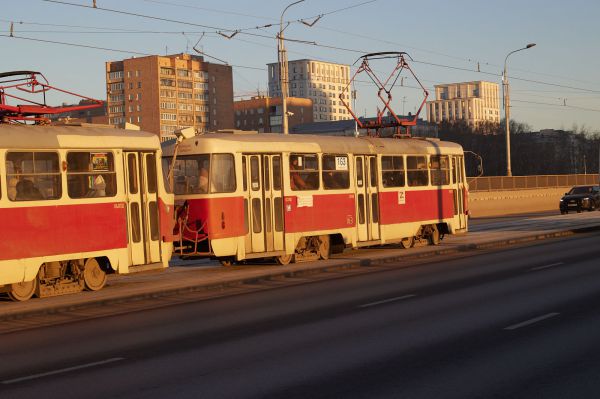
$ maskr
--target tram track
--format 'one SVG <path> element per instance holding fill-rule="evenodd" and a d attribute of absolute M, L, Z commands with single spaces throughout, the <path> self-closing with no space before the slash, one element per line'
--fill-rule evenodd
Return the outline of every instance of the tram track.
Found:
<path fill-rule="evenodd" d="M 305 268 L 296 270 L 292 267 L 260 266 L 240 266 L 235 268 L 242 270 L 268 269 L 266 273 L 240 279 L 235 279 L 212 284 L 183 286 L 174 289 L 152 292 L 142 295 L 133 295 L 122 297 L 111 297 L 109 287 L 105 290 L 110 296 L 100 300 L 88 302 L 71 302 L 67 305 L 50 307 L 18 313 L 0 315 L 0 335 L 14 332 L 113 316 L 146 311 L 189 303 L 293 286 L 393 270 L 400 268 L 417 266 L 427 263 L 458 259 L 500 250 L 540 244 L 541 240 L 566 238 L 578 233 L 587 233 L 600 230 L 600 226 L 595 226 L 505 240 L 475 244 L 434 247 L 425 247 L 420 251 L 404 250 L 392 255 L 387 253 L 393 248 L 366 248 L 354 251 L 348 251 L 333 258 L 328 262 L 315 262 L 303 264 Z M 195 269 L 194 273 L 203 273 Z"/>

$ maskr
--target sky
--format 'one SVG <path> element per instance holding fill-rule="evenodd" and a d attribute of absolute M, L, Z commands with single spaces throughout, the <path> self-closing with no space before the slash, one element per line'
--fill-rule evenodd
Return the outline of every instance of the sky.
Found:
<path fill-rule="evenodd" d="M 290 7 L 284 14 L 286 45 L 289 60 L 306 58 L 352 65 L 351 73 L 355 73 L 359 57 L 365 53 L 385 51 L 404 51 L 411 68 L 433 98 L 435 84 L 483 80 L 499 83 L 507 53 L 534 42 L 537 46 L 511 55 L 507 62 L 511 93 L 511 119 L 530 125 L 534 130 L 557 129 L 600 132 L 600 33 L 597 26 L 600 2 L 593 0 L 560 1 L 556 0 L 503 1 L 489 0 L 423 0 L 419 1 L 381 0 L 305 0 Z M 92 8 L 94 0 L 0 0 L 2 11 L 0 15 L 0 71 L 35 70 L 42 72 L 52 85 L 99 99 L 105 99 L 105 62 L 152 54 L 196 53 L 194 47 L 205 54 L 208 62 L 226 62 L 233 66 L 234 94 L 236 99 L 245 98 L 267 90 L 267 63 L 277 62 L 277 36 L 281 14 L 291 0 L 223 0 L 219 1 L 187 0 L 96 0 L 97 9 Z M 404 87 L 394 87 L 392 106 L 397 113 L 415 112 L 425 96 L 416 81 L 404 70 Z M 377 109 L 376 89 L 364 73 L 358 76 L 356 110 L 359 115 L 373 116 Z M 385 80 L 396 64 L 389 60 L 370 63 L 378 76 Z M 48 100 L 56 102 L 73 102 L 75 98 L 56 96 Z M 312 23 L 320 15 L 312 27 L 300 22 Z M 12 21 L 14 37 L 9 37 Z M 425 108 L 420 115 L 426 118 Z"/>

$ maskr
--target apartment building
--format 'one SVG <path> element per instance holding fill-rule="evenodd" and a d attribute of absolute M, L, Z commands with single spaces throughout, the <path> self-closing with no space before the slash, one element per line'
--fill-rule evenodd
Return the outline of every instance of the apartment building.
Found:
<path fill-rule="evenodd" d="M 194 127 L 200 132 L 233 128 L 233 83 L 231 66 L 204 62 L 203 57 L 183 53 L 165 56 L 147 56 L 106 63 L 106 81 L 109 124 L 121 125 L 126 122 L 138 125 L 143 130 L 155 133 L 163 139 L 173 138 L 173 130 L 184 127 Z"/>
<path fill-rule="evenodd" d="M 469 82 L 435 85 L 435 100 L 427 101 L 427 118 L 429 122 L 439 123 L 443 121 L 456 121 L 461 120 L 465 121 L 471 125 L 479 124 L 485 122 L 500 123 L 500 115 L 499 85 L 496 83 L 484 81 Z"/>
<path fill-rule="evenodd" d="M 273 98 L 265 96 L 257 96 L 247 100 L 234 101 L 234 112 L 235 128 L 241 130 L 254 130 L 260 133 L 282 133 L 282 111 L 281 109 L 282 101 L 281 97 Z M 288 97 L 286 99 L 288 115 L 288 125 L 290 129 L 297 125 L 305 123 L 313 122 L 313 105 L 312 100 L 304 98 Z"/>
<path fill-rule="evenodd" d="M 288 61 L 289 89 L 288 96 L 312 99 L 314 122 L 351 119 L 352 117 L 339 99 L 339 96 L 349 83 L 350 77 L 350 65 L 337 64 L 306 59 Z M 279 76 L 279 63 L 269 63 L 268 68 L 268 96 L 273 97 L 281 97 L 281 90 Z M 343 94 L 346 102 L 351 106 L 351 97 L 349 92 Z"/>

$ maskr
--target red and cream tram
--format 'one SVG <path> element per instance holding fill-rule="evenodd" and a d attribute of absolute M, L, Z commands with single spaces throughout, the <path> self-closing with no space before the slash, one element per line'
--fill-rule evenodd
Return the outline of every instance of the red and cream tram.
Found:
<path fill-rule="evenodd" d="M 2 124 L 0 131 L 0 292 L 6 292 L 13 300 L 27 300 L 33 295 L 41 297 L 79 291 L 83 289 L 98 290 L 104 286 L 107 273 L 126 273 L 153 268 L 167 267 L 172 252 L 173 196 L 165 191 L 160 167 L 161 151 L 158 137 L 154 134 L 101 127 L 69 126 L 53 126 Z"/>
<path fill-rule="evenodd" d="M 351 137 L 263 134 L 235 132 L 207 134 L 185 140 L 179 144 L 174 166 L 173 183 L 176 202 L 179 206 L 175 245 L 180 255 L 216 257 L 224 264 L 247 259 L 273 257 L 281 264 L 308 259 L 328 258 L 330 253 L 339 252 L 345 247 L 358 247 L 397 243 L 409 248 L 417 240 L 437 244 L 443 235 L 466 232 L 468 219 L 467 198 L 463 151 L 460 145 L 435 139 Z M 175 144 L 166 144 L 163 149 L 163 169 L 167 170 L 173 159 Z"/>

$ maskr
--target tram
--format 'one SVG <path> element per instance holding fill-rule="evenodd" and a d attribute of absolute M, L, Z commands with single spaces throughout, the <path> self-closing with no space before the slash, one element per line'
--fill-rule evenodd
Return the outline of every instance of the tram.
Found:
<path fill-rule="evenodd" d="M 463 151 L 460 145 L 435 139 L 405 138 L 345 137 L 302 135 L 261 134 L 238 131 L 224 133 L 209 133 L 184 140 L 176 147 L 175 143 L 163 143 L 163 170 L 173 167 L 172 189 L 178 209 L 174 245 L 178 255 L 218 258 L 224 265 L 255 258 L 273 258 L 280 264 L 306 260 L 325 259 L 347 247 L 353 248 L 398 243 L 408 248 L 419 242 L 438 244 L 444 235 L 466 232 L 468 227 L 467 187 Z"/>
<path fill-rule="evenodd" d="M 104 286 L 108 273 L 125 273 L 167 267 L 172 251 L 172 235 L 174 215 L 173 195 L 166 192 L 160 168 L 161 150 L 158 137 L 153 134 L 136 131 L 127 131 L 97 125 L 59 126 L 15 124 L 0 124 L 0 292 L 5 292 L 14 300 L 26 300 L 33 296 L 43 297 L 80 291 L 84 289 L 99 290 Z"/>

